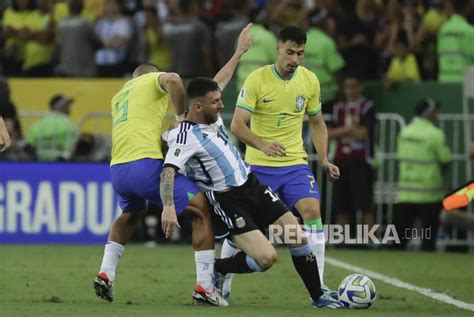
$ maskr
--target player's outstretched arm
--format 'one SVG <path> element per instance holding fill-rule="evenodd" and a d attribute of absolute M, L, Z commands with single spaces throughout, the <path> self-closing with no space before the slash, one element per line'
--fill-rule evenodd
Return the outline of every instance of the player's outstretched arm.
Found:
<path fill-rule="evenodd" d="M 251 116 L 251 112 L 241 108 L 236 107 L 232 120 L 231 125 L 231 130 L 237 138 L 243 142 L 247 145 L 260 150 L 269 156 L 286 156 L 286 151 L 284 145 L 277 141 L 268 142 L 262 139 L 256 135 L 249 129 L 248 124 L 250 120 Z"/>
<path fill-rule="evenodd" d="M 311 135 L 313 144 L 316 149 L 322 166 L 331 181 L 337 180 L 339 178 L 340 174 L 338 167 L 334 165 L 329 162 L 327 154 L 328 140 L 328 131 L 321 112 L 320 112 L 314 116 L 308 115 L 311 128 Z"/>
<path fill-rule="evenodd" d="M 2 117 L 0 117 L 0 152 L 2 152 L 7 149 L 11 146 L 11 140 L 7 129 Z"/>
<path fill-rule="evenodd" d="M 251 27 L 253 23 L 249 23 L 241 32 L 238 39 L 237 46 L 234 54 L 231 58 L 219 71 L 213 78 L 218 84 L 219 88 L 223 91 L 232 77 L 242 55 L 249 49 L 253 42 L 250 32 Z"/>
<path fill-rule="evenodd" d="M 175 108 L 176 114 L 178 116 L 184 117 L 185 108 L 184 103 L 184 87 L 181 79 L 179 75 L 175 73 L 164 73 L 159 76 L 159 83 L 168 93 Z"/>
<path fill-rule="evenodd" d="M 161 173 L 160 190 L 160 195 L 163 205 L 163 210 L 161 220 L 162 229 L 164 233 L 166 238 L 170 238 L 174 230 L 175 226 L 180 228 L 177 218 L 173 195 L 174 191 L 174 187 L 175 169 L 172 167 L 165 167 Z"/>

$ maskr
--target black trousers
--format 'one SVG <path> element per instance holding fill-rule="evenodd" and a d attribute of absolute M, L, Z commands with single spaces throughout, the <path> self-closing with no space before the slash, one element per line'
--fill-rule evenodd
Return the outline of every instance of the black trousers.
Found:
<path fill-rule="evenodd" d="M 395 208 L 393 219 L 401 244 L 393 246 L 396 249 L 405 249 L 409 240 L 417 238 L 422 238 L 422 251 L 434 251 L 436 247 L 437 232 L 439 227 L 439 217 L 442 207 L 441 202 L 436 203 L 422 203 L 418 204 L 414 203 L 400 203 Z M 422 225 L 422 230 L 416 230 L 418 231 L 411 230 L 416 218 L 421 219 Z M 427 236 L 428 231 L 425 230 L 430 228 L 431 234 Z"/>

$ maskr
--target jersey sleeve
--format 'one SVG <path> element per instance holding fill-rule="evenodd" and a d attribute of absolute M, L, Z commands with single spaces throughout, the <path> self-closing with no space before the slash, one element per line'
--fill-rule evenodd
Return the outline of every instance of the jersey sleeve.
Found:
<path fill-rule="evenodd" d="M 254 112 L 257 102 L 258 82 L 257 77 L 254 73 L 249 75 L 245 81 L 243 86 L 239 93 L 236 105 L 236 107 L 242 108 L 247 110 L 251 112 Z"/>
<path fill-rule="evenodd" d="M 164 87 L 160 84 L 160 76 L 166 73 L 164 72 L 160 72 L 156 77 L 155 83 L 155 87 L 157 91 L 160 95 L 164 95 L 168 93 L 167 92 Z"/>
<path fill-rule="evenodd" d="M 195 138 L 190 131 L 178 132 L 175 130 L 167 135 L 167 140 L 169 148 L 164 161 L 164 167 L 173 167 L 177 170 L 184 171 L 185 163 L 198 151 L 198 144 L 195 140 Z"/>
<path fill-rule="evenodd" d="M 311 116 L 314 116 L 321 112 L 321 100 L 320 89 L 320 85 L 319 81 L 314 73 L 311 73 L 312 81 L 312 89 L 313 93 L 310 97 L 307 104 L 306 113 Z"/>

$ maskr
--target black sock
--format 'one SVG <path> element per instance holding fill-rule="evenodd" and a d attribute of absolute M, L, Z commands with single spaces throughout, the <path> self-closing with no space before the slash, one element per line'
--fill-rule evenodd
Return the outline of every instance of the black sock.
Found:
<path fill-rule="evenodd" d="M 313 300 L 318 300 L 321 295 L 323 294 L 321 290 L 321 285 L 318 270 L 316 259 L 313 253 L 308 254 L 310 255 L 296 256 L 292 255 L 292 259 L 295 267 L 298 273 L 303 281 Z"/>
<path fill-rule="evenodd" d="M 247 265 L 246 259 L 246 254 L 242 251 L 240 251 L 234 255 L 234 256 L 222 259 L 216 259 L 214 266 L 214 270 L 222 274 L 233 273 L 250 273 L 254 271 Z"/>

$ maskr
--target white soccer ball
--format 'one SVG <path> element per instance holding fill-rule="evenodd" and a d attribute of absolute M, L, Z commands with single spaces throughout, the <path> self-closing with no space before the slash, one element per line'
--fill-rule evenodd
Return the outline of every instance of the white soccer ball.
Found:
<path fill-rule="evenodd" d="M 351 274 L 344 279 L 340 284 L 338 289 L 339 299 L 345 306 L 350 308 L 367 309 L 372 305 L 376 298 L 376 289 L 374 284 L 371 279 L 366 276 L 359 274 Z"/>

